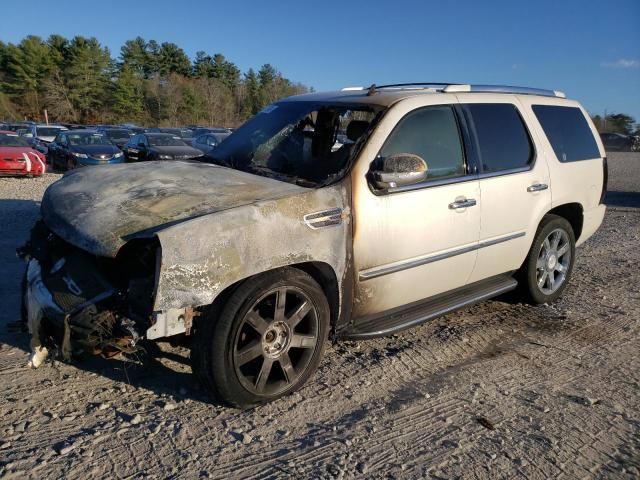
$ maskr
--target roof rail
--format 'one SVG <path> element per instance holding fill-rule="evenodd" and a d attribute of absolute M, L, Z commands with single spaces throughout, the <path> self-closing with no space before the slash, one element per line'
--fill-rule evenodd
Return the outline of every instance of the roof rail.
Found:
<path fill-rule="evenodd" d="M 468 92 L 489 93 L 504 93 L 517 94 L 536 95 L 553 97 L 566 98 L 566 96 L 564 92 L 552 90 L 527 87 L 510 86 L 500 85 L 489 85 L 451 84 L 442 89 L 443 92 L 448 93 Z"/>
<path fill-rule="evenodd" d="M 376 85 L 374 84 L 376 89 L 386 88 L 403 87 L 418 87 L 420 86 L 426 88 L 441 87 L 445 87 L 451 85 L 457 85 L 459 84 L 448 82 L 414 82 L 412 83 L 400 83 L 396 84 Z"/>
<path fill-rule="evenodd" d="M 502 93 L 536 95 L 553 97 L 566 98 L 565 92 L 553 90 L 525 87 L 498 85 L 464 84 L 436 82 L 414 82 L 412 83 L 404 83 L 380 85 L 373 84 L 369 87 L 347 87 L 342 89 L 342 91 L 368 90 L 368 95 L 374 95 L 378 90 L 385 89 L 427 89 L 440 91 L 446 93 L 460 93 L 464 92 L 491 93 Z"/>

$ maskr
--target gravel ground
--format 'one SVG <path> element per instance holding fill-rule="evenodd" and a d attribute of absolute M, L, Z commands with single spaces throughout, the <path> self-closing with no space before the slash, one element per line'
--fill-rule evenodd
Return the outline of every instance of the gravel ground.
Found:
<path fill-rule="evenodd" d="M 137 361 L 90 359 L 70 365 L 56 362 L 37 370 L 26 369 L 28 337 L 14 328 L 19 316 L 19 282 L 23 267 L 15 258 L 14 249 L 23 242 L 38 212 L 38 202 L 46 186 L 59 176 L 50 174 L 40 179 L 0 179 L 0 262 L 3 274 L 0 278 L 0 384 L 0 477 L 9 478 L 126 478 L 130 477 L 213 478 L 640 478 L 640 187 L 640 154 L 610 154 L 609 209 L 601 230 L 579 250 L 573 279 L 563 298 L 550 306 L 531 307 L 508 299 L 495 300 L 449 315 L 402 334 L 372 341 L 340 343 L 329 348 L 318 372 L 303 390 L 274 403 L 244 412 L 211 403 L 192 377 L 186 349 L 163 343 L 149 345 L 147 355 Z"/>

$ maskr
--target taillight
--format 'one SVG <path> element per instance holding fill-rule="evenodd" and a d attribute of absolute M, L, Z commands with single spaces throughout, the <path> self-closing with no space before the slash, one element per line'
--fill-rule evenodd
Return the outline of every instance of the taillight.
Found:
<path fill-rule="evenodd" d="M 604 204 L 605 196 L 607 191 L 608 177 L 608 171 L 607 156 L 603 157 L 603 184 L 602 191 L 600 199 L 600 204 Z"/>

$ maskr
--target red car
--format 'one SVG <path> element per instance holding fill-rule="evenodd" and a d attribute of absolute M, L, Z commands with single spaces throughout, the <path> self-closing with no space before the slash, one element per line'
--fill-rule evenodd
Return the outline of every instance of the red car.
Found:
<path fill-rule="evenodd" d="M 14 132 L 0 130 L 0 176 L 39 176 L 43 175 L 46 169 L 45 164 L 45 158 L 43 154 L 33 149 L 26 140 L 20 137 Z"/>

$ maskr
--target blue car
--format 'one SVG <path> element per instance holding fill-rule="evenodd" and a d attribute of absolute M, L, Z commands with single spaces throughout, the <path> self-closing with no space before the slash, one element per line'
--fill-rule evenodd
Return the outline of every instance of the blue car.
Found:
<path fill-rule="evenodd" d="M 47 159 L 54 170 L 68 170 L 82 166 L 124 163 L 125 159 L 121 150 L 105 135 L 96 131 L 88 130 L 71 130 L 60 132 L 48 147 Z"/>

